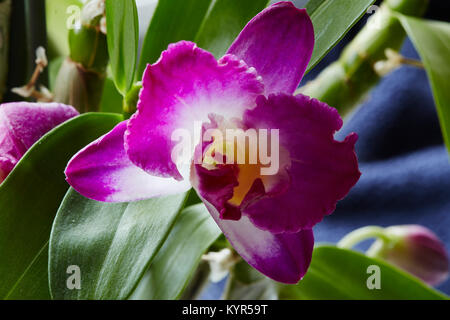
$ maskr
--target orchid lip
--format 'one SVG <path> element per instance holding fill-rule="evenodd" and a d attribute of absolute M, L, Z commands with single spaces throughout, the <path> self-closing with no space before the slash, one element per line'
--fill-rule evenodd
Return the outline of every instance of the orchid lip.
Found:
<path fill-rule="evenodd" d="M 172 141 L 176 142 L 171 154 L 172 161 L 177 164 L 178 168 L 189 165 L 193 160 L 194 164 L 199 164 L 211 170 L 215 168 L 219 165 L 228 164 L 226 165 L 238 164 L 242 170 L 245 166 L 251 166 L 257 169 L 256 176 L 265 176 L 276 175 L 279 170 L 280 157 L 279 134 L 279 129 L 266 129 L 242 128 L 228 122 L 217 116 L 211 115 L 214 124 L 220 118 L 221 123 L 216 127 L 210 123 L 208 128 L 198 129 L 200 122 L 197 122 L 197 128 L 191 130 L 180 128 L 173 131 L 171 137 Z M 197 145 L 207 144 L 200 156 L 193 157 L 193 141 L 199 141 Z M 190 135 L 194 131 L 194 136 Z"/>

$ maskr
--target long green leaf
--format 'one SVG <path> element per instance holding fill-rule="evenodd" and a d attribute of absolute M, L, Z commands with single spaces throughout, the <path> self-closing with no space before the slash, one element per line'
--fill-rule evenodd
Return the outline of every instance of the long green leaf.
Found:
<path fill-rule="evenodd" d="M 106 10 L 107 32 L 108 51 L 110 58 L 110 64 L 115 83 L 119 91 L 120 91 L 124 97 L 131 87 L 133 82 L 136 68 L 139 36 L 139 27 L 137 10 L 135 0 L 106 0 Z"/>
<path fill-rule="evenodd" d="M 0 185 L 0 255 L 1 259 L 0 268 L 0 298 L 5 298 L 17 286 L 22 286 L 21 281 L 27 281 L 24 275 L 36 259 L 48 240 L 53 219 L 62 199 L 68 188 L 63 172 L 68 160 L 79 150 L 90 142 L 111 129 L 121 120 L 121 116 L 98 113 L 94 114 L 86 114 L 73 119 L 59 126 L 44 136 L 27 152 L 4 182 Z M 46 269 L 41 271 L 42 277 L 47 277 Z"/>
<path fill-rule="evenodd" d="M 51 300 L 48 283 L 48 243 L 41 250 L 18 282 L 5 298 L 5 299 L 9 300 Z"/>
<path fill-rule="evenodd" d="M 136 290 L 131 298 L 136 299 L 165 300 L 178 298 L 187 284 L 195 269 L 199 264 L 202 255 L 219 236 L 221 232 L 203 204 L 186 208 L 178 218 L 172 231 Z"/>
<path fill-rule="evenodd" d="M 312 57 L 308 66 L 308 71 L 312 69 L 345 35 L 356 22 L 362 17 L 369 7 L 376 0 L 310 0 L 306 6 L 307 11 L 310 16 L 314 26 L 315 34 L 315 46 Z"/>
<path fill-rule="evenodd" d="M 107 77 L 105 80 L 102 96 L 100 104 L 100 112 L 122 113 L 122 107 L 123 109 L 122 101 L 123 99 L 121 95 L 117 90 L 116 86 L 111 78 Z"/>
<path fill-rule="evenodd" d="M 52 297 L 56 299 L 126 299 L 132 293 L 150 264 L 166 239 L 185 201 L 186 194 L 156 198 L 144 201 L 129 203 L 104 203 L 86 199 L 70 188 L 63 201 L 55 219 L 50 240 L 49 258 L 50 288 Z M 68 278 L 67 269 L 71 265 L 79 266 L 81 273 L 81 289 L 69 289 L 66 284 Z"/>
<path fill-rule="evenodd" d="M 422 59 L 430 81 L 440 121 L 443 135 L 447 148 L 450 153 L 450 92 L 449 88 L 450 74 L 450 23 L 423 20 L 402 15 L 398 15 L 403 26 L 414 44 Z"/>
<path fill-rule="evenodd" d="M 257 14 L 267 6 L 269 0 L 254 0 L 250 1 L 234 0 L 217 0 L 205 19 L 194 41 L 201 47 L 211 52 L 218 58 L 224 54 L 246 24 Z"/>

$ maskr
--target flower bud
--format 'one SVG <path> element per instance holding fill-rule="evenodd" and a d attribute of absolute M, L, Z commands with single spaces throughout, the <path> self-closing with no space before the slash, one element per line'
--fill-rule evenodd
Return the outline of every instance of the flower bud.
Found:
<path fill-rule="evenodd" d="M 86 69 L 93 72 L 101 73 L 105 73 L 109 58 L 107 48 L 107 42 L 106 37 L 99 29 L 84 25 L 78 29 L 71 29 L 69 32 L 70 59 L 82 65 Z"/>
<path fill-rule="evenodd" d="M 382 259 L 404 270 L 421 279 L 425 282 L 431 285 L 437 285 L 445 281 L 448 276 L 449 266 L 448 255 L 442 242 L 438 239 L 436 235 L 426 228 L 418 225 L 403 225 L 399 226 L 394 226 L 384 229 L 384 237 L 375 241 L 367 252 L 367 255 Z"/>
<path fill-rule="evenodd" d="M 58 102 L 74 106 L 80 113 L 89 112 L 94 112 L 99 110 L 104 83 L 106 75 L 105 74 L 87 70 L 80 64 L 68 58 L 63 63 L 58 73 L 56 84 L 54 91 L 54 100 Z"/>
<path fill-rule="evenodd" d="M 391 49 L 387 49 L 386 48 L 385 53 L 387 59 L 385 60 L 381 60 L 375 63 L 374 65 L 374 69 L 377 74 L 382 77 L 385 76 L 403 65 L 403 57 L 396 51 Z"/>
<path fill-rule="evenodd" d="M 41 66 L 41 70 L 48 66 L 48 60 L 46 55 L 46 51 L 44 47 L 40 46 L 36 49 L 36 58 L 35 62 L 37 66 L 38 65 Z"/>
<path fill-rule="evenodd" d="M 239 259 L 239 258 L 234 252 L 227 248 L 217 252 L 210 252 L 202 256 L 202 260 L 209 262 L 210 269 L 211 271 L 210 276 L 211 282 L 218 282 L 225 278 L 228 274 L 231 268 Z"/>
<path fill-rule="evenodd" d="M 90 0 L 84 5 L 82 10 L 81 15 L 82 24 L 86 25 L 95 24 L 94 20 L 95 21 L 97 17 L 104 15 L 105 11 L 105 1 L 103 0 Z"/>

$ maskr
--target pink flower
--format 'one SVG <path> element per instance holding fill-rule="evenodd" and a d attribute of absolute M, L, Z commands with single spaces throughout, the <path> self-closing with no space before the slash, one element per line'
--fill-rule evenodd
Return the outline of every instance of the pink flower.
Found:
<path fill-rule="evenodd" d="M 132 201 L 187 191 L 191 186 L 195 189 L 214 219 L 237 252 L 251 265 L 261 272 L 277 281 L 288 283 L 297 283 L 306 272 L 311 260 L 314 241 L 312 227 L 335 209 L 337 201 L 343 198 L 360 177 L 354 146 L 357 139 L 356 134 L 351 134 L 342 142 L 334 141 L 333 134 L 342 127 L 342 121 L 337 111 L 323 103 L 302 95 L 292 96 L 308 65 L 314 45 L 314 33 L 312 24 L 305 10 L 299 10 L 288 2 L 281 2 L 271 6 L 253 18 L 236 39 L 225 56 L 217 60 L 208 52 L 199 48 L 193 43 L 184 41 L 170 45 L 155 64 L 147 66 L 136 112 L 129 121 L 122 122 L 109 133 L 86 147 L 73 157 L 66 170 L 67 182 L 84 196 L 100 201 L 115 202 Z M 181 129 L 195 137 L 195 123 L 200 123 L 202 134 L 212 131 L 225 134 L 228 129 L 268 133 L 257 138 L 258 151 L 262 151 L 261 142 L 269 140 L 277 164 L 275 172 L 263 174 L 266 164 L 259 158 L 257 163 L 232 161 L 250 151 L 251 147 L 240 148 L 229 137 L 194 141 L 195 145 L 187 160 L 174 151 L 178 144 L 173 138 L 174 132 Z"/>
<path fill-rule="evenodd" d="M 15 102 L 13 103 L 7 103 L 0 105 L 0 183 L 5 179 L 28 149 L 46 133 L 58 125 L 71 118 L 79 114 L 73 107 L 61 104 L 53 103 L 37 103 Z"/>

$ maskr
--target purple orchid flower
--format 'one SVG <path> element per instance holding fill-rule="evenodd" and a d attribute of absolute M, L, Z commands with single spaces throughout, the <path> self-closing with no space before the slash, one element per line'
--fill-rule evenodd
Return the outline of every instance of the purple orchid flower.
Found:
<path fill-rule="evenodd" d="M 73 107 L 61 104 L 53 103 L 40 103 L 14 102 L 0 105 L 0 184 L 5 179 L 28 149 L 46 133 L 58 125 L 79 114 Z"/>
<path fill-rule="evenodd" d="M 210 53 L 197 47 L 194 43 L 183 41 L 170 45 L 155 64 L 146 67 L 136 113 L 130 119 L 119 124 L 109 133 L 87 146 L 73 157 L 66 170 L 67 182 L 83 195 L 94 200 L 109 202 L 132 201 L 187 191 L 192 185 L 216 222 L 235 249 L 250 265 L 274 280 L 286 283 L 297 283 L 306 272 L 311 260 L 314 241 L 312 227 L 334 211 L 337 201 L 343 198 L 360 177 L 354 146 L 358 136 L 352 132 L 343 142 L 334 141 L 333 134 L 342 127 L 342 121 L 337 111 L 323 103 L 302 95 L 293 96 L 310 60 L 314 44 L 313 26 L 305 10 L 299 10 L 288 2 L 280 2 L 264 10 L 250 21 L 231 46 L 226 55 L 217 61 Z M 187 171 L 172 155 L 177 143 L 172 138 L 173 132 L 181 128 L 191 132 L 195 122 L 201 122 L 203 133 L 210 129 L 224 131 L 229 128 L 264 130 L 278 130 L 279 146 L 279 168 L 274 175 L 260 175 L 262 164 L 236 164 L 217 161 L 220 157 L 233 157 L 227 152 L 216 154 L 211 149 L 231 141 L 214 139 L 197 144 Z M 195 161 L 198 156 L 204 161 Z"/>

